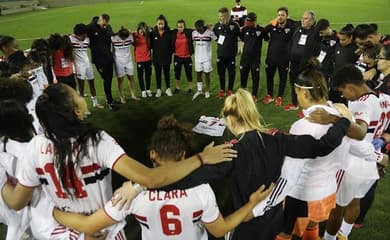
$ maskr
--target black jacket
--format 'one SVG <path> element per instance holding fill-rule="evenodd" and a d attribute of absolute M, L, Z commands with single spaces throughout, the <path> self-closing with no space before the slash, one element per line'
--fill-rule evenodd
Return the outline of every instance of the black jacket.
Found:
<path fill-rule="evenodd" d="M 114 61 L 113 55 L 111 51 L 111 36 L 113 33 L 109 24 L 106 28 L 101 28 L 98 24 L 94 23 L 88 24 L 88 29 L 87 33 L 90 40 L 90 46 L 91 52 L 92 62 L 97 65 L 101 65 L 112 64 Z"/>
<path fill-rule="evenodd" d="M 223 44 L 216 44 L 218 45 L 217 50 L 217 57 L 235 57 L 237 54 L 238 41 L 238 37 L 240 32 L 240 28 L 238 24 L 234 21 L 230 20 L 228 24 L 224 25 L 220 23 L 215 24 L 213 30 L 218 39 L 217 38 L 217 43 L 221 36 L 224 36 L 224 39 Z"/>
<path fill-rule="evenodd" d="M 295 31 L 296 25 L 297 23 L 290 19 L 287 19 L 286 24 L 283 28 L 278 26 L 273 26 L 271 23 L 264 28 L 269 36 L 269 40 L 267 53 L 266 64 L 269 61 L 276 63 L 283 63 L 288 62 L 289 58 L 288 52 L 289 48 L 289 43 Z"/>
<path fill-rule="evenodd" d="M 184 32 L 185 35 L 187 40 L 188 48 L 190 52 L 191 56 L 194 52 L 194 49 L 192 35 L 193 29 L 189 29 L 185 28 L 183 32 Z M 177 29 L 173 29 L 175 30 L 172 30 L 172 48 L 174 54 L 175 52 L 175 45 L 177 37 L 178 30 Z"/>
<path fill-rule="evenodd" d="M 319 39 L 318 34 L 313 27 L 307 30 L 300 27 L 299 26 L 294 33 L 290 42 L 289 49 L 290 56 L 291 70 L 297 73 L 302 71 L 306 65 L 308 60 L 312 57 L 317 57 L 320 52 L 320 43 Z M 303 37 L 306 36 L 306 41 L 302 41 Z"/>
<path fill-rule="evenodd" d="M 239 34 L 240 38 L 244 43 L 242 56 L 241 54 L 241 61 L 248 61 L 251 63 L 257 62 L 260 63 L 261 56 L 261 52 L 263 40 L 268 40 L 269 38 L 264 28 L 258 25 L 254 26 L 256 27 L 252 27 L 246 26 L 241 29 L 240 36 Z"/>
<path fill-rule="evenodd" d="M 154 27 L 150 35 L 151 40 L 152 56 L 153 62 L 157 64 L 164 65 L 168 65 L 171 63 L 172 53 L 173 53 L 172 48 L 172 34 L 170 29 L 166 28 L 162 36 L 161 37 L 159 33 L 157 27 Z"/>

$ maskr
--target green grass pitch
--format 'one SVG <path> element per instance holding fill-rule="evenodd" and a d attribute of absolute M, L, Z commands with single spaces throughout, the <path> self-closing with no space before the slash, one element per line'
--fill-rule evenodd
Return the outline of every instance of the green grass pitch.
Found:
<path fill-rule="evenodd" d="M 139 1 L 132 0 L 121 3 L 84 5 L 5 16 L 0 16 L 0 34 L 11 35 L 18 39 L 19 46 L 23 49 L 29 48 L 33 38 L 48 37 L 50 33 L 58 32 L 62 34 L 71 34 L 74 25 L 81 22 L 88 23 L 93 16 L 103 13 L 110 13 L 112 26 L 115 32 L 122 25 L 134 31 L 138 22 L 145 21 L 150 25 L 154 27 L 158 15 L 163 14 L 168 18 L 169 26 L 174 29 L 177 20 L 183 18 L 186 22 L 188 27 L 193 27 L 194 22 L 198 19 L 204 19 L 207 23 L 214 24 L 217 20 L 217 11 L 219 7 L 225 6 L 229 8 L 234 5 L 234 0 L 200 0 L 194 1 L 184 0 L 180 1 L 172 0 L 151 0 Z M 212 81 L 211 90 L 213 96 L 209 99 L 200 98 L 195 101 L 191 101 L 191 96 L 186 93 L 187 81 L 182 79 L 182 92 L 170 98 L 164 95 L 159 99 L 154 98 L 138 101 L 129 100 L 127 104 L 121 105 L 119 111 L 114 113 L 106 109 L 98 110 L 92 109 L 92 115 L 89 119 L 96 125 L 106 130 L 116 138 L 129 155 L 148 165 L 147 148 L 148 143 L 158 120 L 164 114 L 174 114 L 179 120 L 195 124 L 200 115 L 218 116 L 224 101 L 214 98 L 219 86 L 214 58 L 214 71 L 211 76 Z M 342 1 L 328 0 L 272 0 L 268 1 L 250 0 L 243 0 L 243 5 L 258 14 L 258 21 L 260 25 L 266 25 L 275 15 L 276 9 L 281 6 L 288 6 L 291 19 L 300 19 L 304 10 L 311 9 L 315 10 L 318 18 L 328 18 L 333 29 L 338 30 L 347 23 L 355 24 L 377 22 L 381 33 L 390 33 L 389 0 L 346 0 Z M 377 191 L 375 202 L 367 217 L 363 228 L 359 230 L 354 230 L 350 238 L 358 240 L 368 239 L 375 240 L 388 239 L 390 235 L 388 221 L 390 221 L 390 179 L 386 177 L 380 181 Z M 290 124 L 297 119 L 296 112 L 285 112 L 271 104 L 266 106 L 259 101 L 257 105 L 266 122 L 272 126 L 284 130 L 288 130 Z M 129 240 L 138 239 L 139 228 L 133 219 L 129 218 L 129 222 L 126 232 Z M 212 140 L 220 143 L 232 136 L 227 132 L 223 138 L 211 138 L 204 136 L 197 136 L 198 144 L 198 150 L 208 142 Z M 266 94 L 264 65 L 261 66 L 261 74 L 260 88 L 258 96 L 260 101 Z M 224 204 L 224 191 L 220 183 L 213 184 L 219 203 Z M 104 102 L 104 96 L 101 79 L 96 73 L 96 83 L 100 102 Z M 113 79 L 113 95 L 118 99 L 116 79 Z M 0 239 L 5 239 L 5 227 L 0 225 Z M 115 187 L 121 184 L 122 179 L 115 175 L 114 182 Z M 236 72 L 235 90 L 239 85 L 239 71 Z M 284 104 L 288 103 L 290 89 L 288 85 Z M 264 44 L 262 62 L 264 62 L 267 44 Z M 154 72 L 152 78 L 152 90 L 155 90 Z M 174 86 L 173 70 L 171 76 L 171 86 Z M 131 96 L 126 85 L 126 96 Z"/>

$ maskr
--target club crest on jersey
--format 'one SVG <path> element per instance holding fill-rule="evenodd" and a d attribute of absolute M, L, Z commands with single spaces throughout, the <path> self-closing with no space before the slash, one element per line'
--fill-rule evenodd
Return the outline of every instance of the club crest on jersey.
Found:
<path fill-rule="evenodd" d="M 233 25 L 229 25 L 231 31 L 236 27 Z"/>
<path fill-rule="evenodd" d="M 286 34 L 290 32 L 290 28 L 286 28 L 285 30 L 284 28 L 284 31 Z"/>
<path fill-rule="evenodd" d="M 258 38 L 261 34 L 261 31 L 256 31 L 256 35 Z"/>

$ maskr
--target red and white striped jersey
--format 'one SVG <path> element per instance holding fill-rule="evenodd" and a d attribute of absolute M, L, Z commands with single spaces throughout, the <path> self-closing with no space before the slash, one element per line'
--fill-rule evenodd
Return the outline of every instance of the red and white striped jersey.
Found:
<path fill-rule="evenodd" d="M 124 150 L 119 146 L 113 138 L 103 131 L 101 134 L 101 139 L 95 147 L 90 140 L 88 143 L 88 157 L 81 158 L 79 165 L 74 167 L 75 174 L 72 176 L 75 184 L 75 188 L 70 188 L 70 176 L 67 177 L 67 182 L 69 182 L 68 191 L 72 193 L 71 197 L 61 183 L 54 159 L 54 144 L 43 135 L 36 136 L 29 142 L 24 157 L 17 163 L 20 170 L 17 174 L 17 178 L 19 183 L 27 187 L 32 187 L 41 186 L 43 190 L 55 206 L 65 211 L 80 213 L 89 214 L 104 206 L 105 203 L 110 200 L 112 195 L 111 174 L 111 169 L 119 158 L 124 154 Z M 73 160 L 79 149 L 74 148 Z M 68 168 L 73 167 L 68 164 Z"/>
<path fill-rule="evenodd" d="M 119 221 L 126 218 L 127 215 L 132 214 L 139 223 L 142 228 L 142 240 L 153 240 L 193 239 L 204 240 L 208 239 L 206 230 L 204 228 L 202 223 L 211 223 L 217 220 L 220 213 L 216 201 L 215 196 L 211 188 L 208 184 L 203 184 L 195 187 L 183 190 L 173 190 L 168 192 L 156 190 L 150 190 L 140 193 L 132 202 L 130 209 L 127 211 L 119 211 L 113 207 L 111 201 L 106 204 L 105 209 L 106 214 L 116 221 Z"/>
<path fill-rule="evenodd" d="M 84 40 L 80 40 L 73 34 L 69 36 L 69 38 L 72 44 L 73 48 L 73 53 L 75 57 L 74 63 L 77 65 L 87 66 L 91 65 L 91 63 L 87 51 L 90 44 L 90 41 L 88 37 L 87 36 Z"/>
<path fill-rule="evenodd" d="M 348 106 L 352 113 L 355 119 L 363 121 L 367 124 L 368 129 L 366 135 L 364 139 L 370 142 L 376 137 L 380 137 L 384 130 L 385 124 L 382 123 L 386 120 L 385 116 L 383 119 L 381 118 L 383 110 L 382 110 L 380 101 L 379 97 L 372 93 L 367 93 L 369 94 L 365 94 L 358 99 L 354 101 L 349 101 Z"/>
<path fill-rule="evenodd" d="M 132 34 L 130 34 L 129 37 L 123 40 L 117 35 L 111 36 L 111 38 L 115 62 L 120 65 L 125 65 L 129 63 L 132 63 L 132 55 L 130 50 L 130 46 L 134 43 L 134 39 Z"/>
<path fill-rule="evenodd" d="M 194 55 L 194 61 L 199 62 L 204 62 L 211 61 L 212 59 L 212 44 L 211 46 L 212 40 L 217 40 L 217 38 L 212 30 L 206 29 L 204 33 L 202 33 L 202 34 L 195 30 L 192 33 L 192 38 L 195 44 Z"/>

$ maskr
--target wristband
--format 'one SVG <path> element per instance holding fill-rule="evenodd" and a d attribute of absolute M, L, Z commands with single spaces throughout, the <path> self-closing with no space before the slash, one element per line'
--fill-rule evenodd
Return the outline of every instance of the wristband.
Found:
<path fill-rule="evenodd" d="M 135 189 L 137 193 L 141 193 L 141 192 L 146 190 L 146 188 L 137 183 L 135 183 L 132 185 L 134 189 Z"/>
<path fill-rule="evenodd" d="M 197 153 L 196 155 L 201 164 L 202 167 L 204 164 L 204 162 L 201 156 L 199 156 L 201 155 Z"/>

